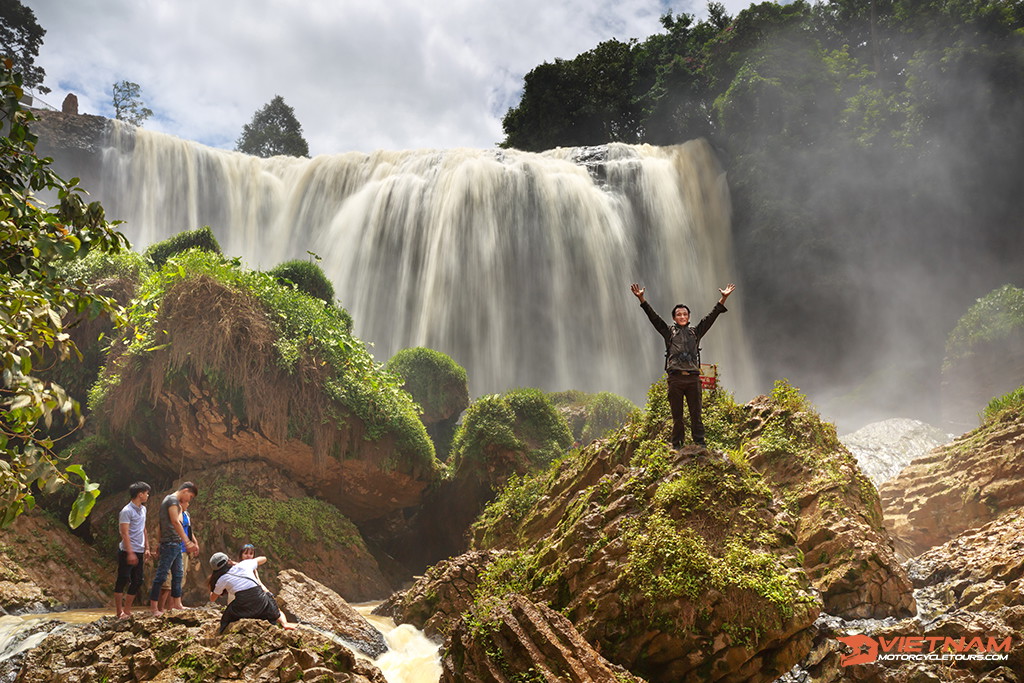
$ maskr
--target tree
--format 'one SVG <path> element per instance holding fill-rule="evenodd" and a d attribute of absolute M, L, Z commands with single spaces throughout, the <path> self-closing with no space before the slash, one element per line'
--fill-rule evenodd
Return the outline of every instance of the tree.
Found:
<path fill-rule="evenodd" d="M 17 0 L 0 0 L 0 58 L 11 59 L 16 70 L 21 71 L 24 87 L 32 88 L 44 94 L 51 90 L 41 85 L 46 73 L 43 68 L 33 65 L 46 31 L 37 23 L 34 12 Z"/>
<path fill-rule="evenodd" d="M 138 84 L 125 80 L 114 83 L 112 101 L 116 119 L 124 121 L 139 127 L 146 119 L 153 115 L 153 111 L 143 105 L 140 95 L 141 89 Z"/>
<path fill-rule="evenodd" d="M 244 125 L 242 133 L 236 144 L 237 151 L 265 158 L 280 155 L 300 157 L 309 157 L 308 145 L 302 134 L 302 127 L 296 118 L 292 107 L 286 104 L 281 96 L 276 95 L 269 103 L 255 113 L 251 122 Z"/>
<path fill-rule="evenodd" d="M 0 141 L 0 355 L 2 371 L 0 382 L 0 529 L 9 525 L 20 513 L 34 507 L 33 486 L 49 492 L 75 478 L 81 490 L 68 518 L 74 528 L 86 517 L 99 493 L 98 485 L 89 481 L 81 466 L 73 465 L 61 470 L 52 449 L 57 440 L 78 428 L 83 423 L 78 403 L 58 384 L 38 377 L 43 365 L 82 356 L 63 327 L 64 316 L 106 314 L 120 320 L 120 311 L 112 299 L 96 294 L 88 284 L 68 281 L 58 274 L 58 265 L 82 256 L 91 248 L 113 253 L 127 247 L 127 240 L 106 221 L 99 203 L 84 204 L 76 180 L 64 181 L 49 166 L 50 160 L 35 156 L 36 138 L 26 125 L 36 118 L 18 103 L 23 94 L 22 74 L 13 71 L 13 60 L 6 59 L 0 72 L 0 127 L 5 132 Z M 56 198 L 55 206 L 45 206 L 35 194 L 41 192 Z"/>

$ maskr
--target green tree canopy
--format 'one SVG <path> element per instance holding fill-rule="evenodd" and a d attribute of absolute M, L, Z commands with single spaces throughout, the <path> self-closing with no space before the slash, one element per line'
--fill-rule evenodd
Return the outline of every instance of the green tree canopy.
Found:
<path fill-rule="evenodd" d="M 38 24 L 34 12 L 17 0 L 1 0 L 0 5 L 0 57 L 12 59 L 15 69 L 22 74 L 24 87 L 32 88 L 44 94 L 51 91 L 42 85 L 46 71 L 34 63 L 46 31 Z"/>
<path fill-rule="evenodd" d="M 153 115 L 153 111 L 144 106 L 141 96 L 141 89 L 138 84 L 125 80 L 114 83 L 112 101 L 116 119 L 124 121 L 136 126 L 140 126 L 148 118 Z"/>
<path fill-rule="evenodd" d="M 281 96 L 276 95 L 269 103 L 255 113 L 251 122 L 244 125 L 242 133 L 236 144 L 236 151 L 264 158 L 280 155 L 303 157 L 309 157 L 308 144 L 303 136 L 302 127 L 295 116 L 293 108 L 285 103 Z"/>
<path fill-rule="evenodd" d="M 21 108 L 22 74 L 13 72 L 11 59 L 0 73 L 0 121 L 5 135 L 0 140 L 0 353 L 3 359 L 0 392 L 0 528 L 7 526 L 23 511 L 34 507 L 33 484 L 46 492 L 70 481 L 69 473 L 80 480 L 81 491 L 68 520 L 75 527 L 84 520 L 99 493 L 97 485 L 89 481 L 81 467 L 73 464 L 62 471 L 52 450 L 56 440 L 81 426 L 80 404 L 56 383 L 41 379 L 38 373 L 48 365 L 82 355 L 63 327 L 65 315 L 120 315 L 114 301 L 95 293 L 89 285 L 59 276 L 59 265 L 83 255 L 90 249 L 114 252 L 127 247 L 127 240 L 107 223 L 99 203 L 85 204 L 75 181 L 64 181 L 49 168 L 49 160 L 35 156 L 36 136 L 27 128 L 34 115 Z M 37 197 L 40 192 L 53 193 L 58 203 L 48 207 Z"/>

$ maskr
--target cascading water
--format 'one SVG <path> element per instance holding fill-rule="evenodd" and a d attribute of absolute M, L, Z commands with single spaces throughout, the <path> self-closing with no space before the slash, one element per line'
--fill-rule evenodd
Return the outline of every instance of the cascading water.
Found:
<path fill-rule="evenodd" d="M 494 150 L 414 151 L 340 154 L 306 159 L 288 158 L 258 159 L 115 123 L 103 155 L 102 178 L 91 190 L 138 249 L 183 230 L 210 224 L 225 253 L 262 269 L 315 252 L 354 321 L 355 334 L 372 343 L 381 361 L 404 347 L 426 346 L 445 352 L 466 368 L 474 396 L 527 385 L 549 390 L 612 391 L 642 402 L 647 386 L 659 375 L 662 345 L 627 288 L 635 280 L 648 286 L 648 298 L 666 320 L 674 303 L 687 302 L 699 320 L 718 298 L 717 288 L 737 279 L 732 262 L 728 191 L 709 145 L 699 141 L 666 148 L 614 144 L 600 149 L 561 149 L 542 154 Z M 704 362 L 718 362 L 726 385 L 740 396 L 753 392 L 753 372 L 740 314 L 742 289 L 705 343 Z"/>

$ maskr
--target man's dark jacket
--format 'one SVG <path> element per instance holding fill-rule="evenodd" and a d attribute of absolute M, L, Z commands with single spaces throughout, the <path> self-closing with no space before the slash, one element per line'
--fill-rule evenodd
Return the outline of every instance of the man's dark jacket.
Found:
<path fill-rule="evenodd" d="M 700 340 L 707 332 L 720 314 L 728 310 L 718 301 L 715 306 L 694 328 L 689 325 L 681 326 L 674 323 L 669 327 L 645 300 L 641 306 L 658 333 L 664 338 L 666 345 L 666 353 L 665 368 L 666 372 L 677 371 L 689 374 L 700 374 L 698 353 Z"/>

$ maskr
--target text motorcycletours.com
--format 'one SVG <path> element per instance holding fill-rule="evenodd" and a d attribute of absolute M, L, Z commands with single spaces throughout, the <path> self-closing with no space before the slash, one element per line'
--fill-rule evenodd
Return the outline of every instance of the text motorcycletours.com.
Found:
<path fill-rule="evenodd" d="M 1013 644 L 1011 638 L 998 639 L 991 637 L 963 637 L 955 638 L 943 636 L 898 636 L 890 638 L 882 637 L 875 638 L 863 635 L 841 636 L 837 639 L 850 648 L 853 652 L 842 656 L 841 665 L 846 666 L 876 662 L 923 662 L 928 661 L 951 662 L 1007 661 Z"/>

